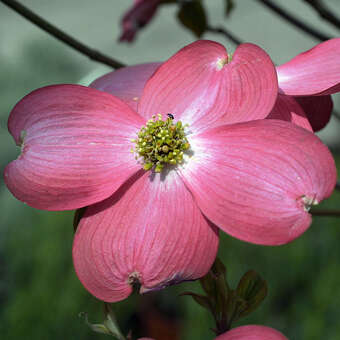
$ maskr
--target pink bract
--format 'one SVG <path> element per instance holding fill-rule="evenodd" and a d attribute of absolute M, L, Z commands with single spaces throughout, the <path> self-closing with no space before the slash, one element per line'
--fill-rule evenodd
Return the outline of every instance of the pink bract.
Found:
<path fill-rule="evenodd" d="M 266 118 L 269 119 L 276 119 L 291 122 L 310 131 L 314 131 L 305 112 L 295 98 L 290 96 L 286 96 L 279 93 L 277 100 L 273 109 L 270 113 Z"/>
<path fill-rule="evenodd" d="M 340 38 L 335 38 L 322 43 L 305 52 L 298 55 L 288 62 L 277 67 L 278 80 L 280 93 L 290 96 L 294 96 L 305 112 L 314 131 L 319 131 L 327 124 L 330 118 L 333 106 L 330 95 L 340 91 Z M 283 99 L 292 100 L 284 96 Z"/>
<path fill-rule="evenodd" d="M 330 120 L 333 107 L 333 103 L 331 95 L 326 95 L 322 96 L 305 96 L 295 97 L 296 100 L 302 108 L 307 114 L 308 119 L 311 126 L 314 132 L 320 131 L 321 129 L 325 127 Z"/>
<path fill-rule="evenodd" d="M 84 285 L 92 294 L 105 301 L 115 301 L 123 299 L 130 295 L 133 284 L 138 282 L 141 286 L 140 293 L 157 289 L 161 289 L 173 284 L 189 280 L 193 280 L 206 274 L 215 258 L 218 245 L 218 237 L 217 228 L 210 223 L 202 214 L 179 176 L 169 173 L 165 181 L 157 175 L 151 180 L 148 173 L 143 170 L 135 176 L 131 178 L 112 196 L 106 200 L 88 208 L 80 223 L 74 240 L 73 253 L 74 265 L 78 276 Z"/>
<path fill-rule="evenodd" d="M 340 50 L 340 38 L 336 38 L 324 42 L 303 53 L 298 55 L 288 62 L 277 67 L 277 71 L 279 84 L 280 92 L 287 95 L 296 96 L 323 95 L 333 94 L 340 91 L 340 60 L 339 56 Z"/>
<path fill-rule="evenodd" d="M 116 70 L 118 71 L 111 72 L 99 78 L 89 85 L 91 87 L 112 94 L 125 102 L 132 108 L 137 111 L 137 106 L 143 91 L 145 85 L 147 81 L 162 63 L 146 63 L 148 64 L 143 64 L 126 67 Z"/>
<path fill-rule="evenodd" d="M 331 95 L 315 96 L 298 96 L 300 97 L 287 96 L 279 93 L 277 101 L 271 113 L 266 117 L 269 119 L 278 119 L 291 122 L 310 131 L 317 132 L 324 128 L 329 122 L 333 108 L 333 104 Z"/>
<path fill-rule="evenodd" d="M 152 18 L 155 14 L 159 5 L 160 0 L 135 0 L 133 5 L 126 13 L 123 18 L 121 22 L 122 29 L 123 31 L 119 39 L 120 41 L 124 41 L 131 42 L 133 41 L 138 30 L 145 26 Z"/>
<path fill-rule="evenodd" d="M 272 112 L 269 114 L 268 118 L 273 119 L 279 119 L 291 122 L 308 130 L 319 131 L 327 124 L 330 118 L 333 107 L 332 99 L 329 94 L 335 93 L 340 91 L 340 63 L 339 59 L 340 51 L 340 38 L 336 38 L 320 44 L 310 50 L 300 54 L 287 63 L 277 67 L 279 90 L 280 94 Z M 148 79 L 162 63 L 151 63 L 127 67 L 121 70 L 110 73 L 96 80 L 91 86 L 115 95 L 126 101 L 130 105 L 135 108 L 140 97 L 145 84 Z M 132 74 L 135 74 L 135 80 L 131 79 Z M 132 88 L 133 96 L 131 96 L 131 90 Z"/>
<path fill-rule="evenodd" d="M 215 338 L 215 340 L 289 340 L 283 334 L 276 330 L 272 328 L 264 326 L 256 325 L 246 325 L 248 326 L 243 326 L 235 328 Z"/>
<path fill-rule="evenodd" d="M 141 292 L 157 289 L 185 280 L 193 280 L 205 274 L 213 263 L 218 247 L 217 227 L 242 240 L 258 244 L 275 245 L 290 242 L 306 230 L 312 221 L 308 209 L 330 195 L 335 185 L 336 171 L 333 159 L 329 151 L 313 133 L 285 121 L 265 119 L 272 110 L 277 98 L 278 88 L 275 67 L 266 53 L 254 44 L 243 44 L 237 48 L 231 61 L 223 45 L 210 41 L 198 41 L 182 49 L 162 65 L 148 65 L 147 69 L 135 67 L 137 84 L 130 87 L 133 72 L 130 67 L 116 72 L 116 85 L 110 85 L 110 77 L 105 77 L 91 85 L 113 92 L 115 96 L 95 89 L 72 85 L 51 86 L 33 92 L 21 100 L 12 111 L 9 120 L 9 130 L 23 151 L 19 158 L 8 165 L 5 171 L 5 183 L 17 198 L 36 208 L 51 210 L 73 209 L 91 205 L 80 222 L 75 237 L 73 251 L 74 265 L 79 278 L 86 288 L 98 298 L 109 302 L 123 299 L 131 293 L 132 285 L 138 281 L 141 285 Z M 182 165 L 160 173 L 146 172 L 130 150 L 135 145 L 132 141 L 143 124 L 155 114 L 168 114 L 188 125 L 187 136 L 191 148 Z M 148 77 L 142 93 L 140 84 Z"/>

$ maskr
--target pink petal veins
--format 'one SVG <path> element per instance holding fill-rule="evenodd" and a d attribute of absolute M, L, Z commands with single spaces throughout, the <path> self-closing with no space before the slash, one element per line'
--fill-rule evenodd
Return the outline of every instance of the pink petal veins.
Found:
<path fill-rule="evenodd" d="M 296 100 L 292 97 L 279 94 L 276 102 L 274 107 L 271 112 L 266 118 L 269 119 L 277 119 L 286 121 L 291 122 L 310 131 L 314 131 L 313 130 L 305 113 L 300 106 Z M 317 98 L 319 97 L 314 97 Z"/>
<path fill-rule="evenodd" d="M 327 125 L 330 119 L 333 108 L 333 102 L 330 94 L 323 96 L 313 96 L 299 97 L 295 97 L 296 100 L 303 109 L 306 114 L 309 121 L 312 127 L 314 132 L 320 131 L 322 129 Z"/>
<path fill-rule="evenodd" d="M 78 277 L 87 290 L 99 299 L 109 302 L 119 301 L 127 297 L 131 292 L 131 284 L 137 280 L 141 283 L 141 292 L 163 288 L 169 285 L 183 281 L 196 279 L 204 275 L 209 269 L 215 258 L 218 246 L 218 238 L 217 229 L 204 218 L 194 202 L 192 196 L 176 173 L 172 170 L 164 179 L 164 174 L 154 176 L 149 173 L 140 174 L 129 180 L 111 197 L 105 201 L 89 207 L 77 230 L 74 242 L 73 251 L 74 264 Z"/>
<path fill-rule="evenodd" d="M 270 58 L 262 49 L 252 44 L 243 44 L 238 47 L 233 56 L 231 62 L 224 47 L 218 43 L 210 41 L 197 41 L 183 48 L 166 62 L 162 64 L 146 84 L 138 109 L 139 113 L 147 119 L 158 113 L 163 114 L 172 113 L 176 119 L 189 124 L 191 130 L 196 131 L 223 124 L 265 118 L 271 110 L 276 100 L 278 90 L 276 71 Z"/>
<path fill-rule="evenodd" d="M 194 155 L 181 171 L 184 181 L 193 194 L 198 205 L 207 218 L 227 233 L 239 239 L 253 243 L 267 245 L 277 245 L 287 243 L 298 237 L 309 227 L 311 220 L 308 210 L 310 206 L 321 201 L 330 195 L 336 183 L 336 169 L 331 153 L 314 134 L 293 124 L 278 120 L 259 120 L 256 121 L 215 128 L 196 136 L 192 136 L 189 142 L 193 145 Z"/>
<path fill-rule="evenodd" d="M 134 138 L 140 126 L 144 121 L 125 104 L 111 95 L 92 89 L 76 85 L 57 85 L 39 89 L 26 96 L 15 106 L 10 115 L 8 123 L 9 129 L 18 145 L 22 143 L 22 154 L 6 167 L 4 176 L 6 184 L 15 197 L 38 209 L 57 210 L 75 209 L 104 199 L 112 194 L 123 182 L 140 168 L 130 151 L 132 144 L 130 139 Z"/>
<path fill-rule="evenodd" d="M 283 334 L 276 330 L 272 328 L 264 326 L 256 325 L 247 325 L 245 326 L 238 327 L 230 330 L 214 339 L 217 340 L 289 340 Z"/>
<path fill-rule="evenodd" d="M 146 82 L 161 64 L 162 63 L 148 63 L 146 64 L 141 64 L 125 67 L 109 73 L 97 79 L 92 84 L 91 82 L 90 87 L 109 93 L 117 97 L 129 105 L 132 109 L 137 110 L 137 106 Z"/>
<path fill-rule="evenodd" d="M 340 38 L 336 38 L 324 42 L 303 53 L 299 54 L 288 62 L 277 67 L 277 71 L 279 84 L 280 92 L 287 95 L 296 96 L 325 95 L 335 93 L 340 91 Z"/>

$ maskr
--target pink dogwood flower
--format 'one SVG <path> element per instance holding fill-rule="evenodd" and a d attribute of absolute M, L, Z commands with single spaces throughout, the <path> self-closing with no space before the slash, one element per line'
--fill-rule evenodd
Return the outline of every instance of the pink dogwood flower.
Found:
<path fill-rule="evenodd" d="M 289 340 L 283 334 L 276 330 L 272 328 L 264 326 L 256 325 L 246 325 L 248 326 L 243 326 L 235 328 L 215 338 L 215 340 Z"/>
<path fill-rule="evenodd" d="M 5 168 L 5 182 L 15 197 L 36 208 L 51 210 L 66 210 L 89 206 L 80 222 L 74 239 L 73 254 L 74 266 L 80 281 L 97 298 L 110 302 L 124 299 L 131 293 L 133 284 L 139 282 L 142 292 L 165 287 L 171 284 L 200 277 L 208 271 L 216 255 L 218 244 L 217 227 L 241 240 L 264 245 L 277 245 L 289 242 L 303 233 L 311 223 L 310 206 L 319 202 L 330 195 L 336 183 L 336 171 L 333 159 L 327 147 L 311 132 L 285 121 L 265 119 L 276 101 L 278 90 L 276 70 L 268 55 L 254 44 L 241 44 L 230 59 L 223 45 L 210 41 L 198 41 L 185 47 L 160 66 L 144 85 L 140 98 L 130 97 L 141 90 L 141 82 L 126 87 L 134 72 L 129 68 L 116 72 L 123 75 L 114 96 L 99 90 L 75 85 L 57 85 L 36 90 L 21 100 L 12 111 L 8 123 L 10 132 L 22 149 L 22 154 Z"/>
<path fill-rule="evenodd" d="M 126 13 L 123 17 L 121 24 L 123 31 L 119 39 L 121 41 L 126 41 L 130 42 L 133 41 L 138 30 L 145 26 L 154 16 L 160 3 L 160 0 L 135 0 L 133 5 Z"/>

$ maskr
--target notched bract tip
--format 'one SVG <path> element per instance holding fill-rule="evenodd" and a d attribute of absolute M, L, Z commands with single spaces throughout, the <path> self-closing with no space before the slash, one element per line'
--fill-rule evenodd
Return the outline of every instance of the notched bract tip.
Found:
<path fill-rule="evenodd" d="M 299 200 L 300 198 L 303 204 L 303 207 L 306 212 L 310 212 L 309 211 L 313 205 L 318 205 L 319 203 L 315 196 L 315 194 L 313 197 L 309 197 L 304 195 L 299 198 Z"/>
<path fill-rule="evenodd" d="M 128 278 L 127 283 L 134 288 L 134 290 L 140 291 L 139 290 L 141 286 L 141 278 L 139 273 L 135 271 L 130 274 Z"/>
<path fill-rule="evenodd" d="M 225 65 L 231 61 L 231 56 L 228 55 L 228 56 L 224 58 L 220 58 L 217 62 L 216 65 L 218 70 L 221 70 Z"/>
<path fill-rule="evenodd" d="M 19 146 L 20 146 L 22 149 L 24 145 L 24 141 L 27 134 L 26 130 L 22 130 L 20 133 L 19 140 L 17 144 Z"/>

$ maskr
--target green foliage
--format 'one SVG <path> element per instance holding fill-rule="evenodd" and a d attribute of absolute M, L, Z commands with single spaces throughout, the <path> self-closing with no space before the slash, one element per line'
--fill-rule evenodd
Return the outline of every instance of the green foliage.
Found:
<path fill-rule="evenodd" d="M 256 309 L 263 301 L 267 294 L 267 283 L 254 270 L 250 270 L 243 275 L 238 284 L 236 289 L 230 289 L 227 281 L 226 272 L 226 268 L 220 259 L 216 258 L 215 262 L 208 273 L 200 279 L 200 283 L 206 295 L 197 294 L 192 292 L 186 292 L 181 295 L 191 296 L 195 302 L 209 311 L 213 316 L 216 326 L 215 332 L 217 335 L 222 334 L 229 330 L 234 322 L 248 315 Z"/>
<path fill-rule="evenodd" d="M 120 328 L 114 313 L 112 309 L 108 303 L 104 303 L 104 310 L 105 318 L 102 324 L 97 324 L 99 323 L 94 324 L 89 322 L 88 318 L 88 314 L 83 312 L 79 314 L 80 317 L 84 317 L 85 321 L 85 322 L 89 328 L 93 331 L 97 333 L 105 334 L 115 338 L 116 339 L 121 340 L 125 340 L 125 336 L 121 333 Z"/>
<path fill-rule="evenodd" d="M 199 38 L 205 31 L 207 27 L 207 20 L 204 8 L 201 1 L 193 1 L 191 2 L 185 2 L 181 4 L 178 12 L 177 16 L 179 20 L 187 29 L 191 30 L 194 35 Z"/>

